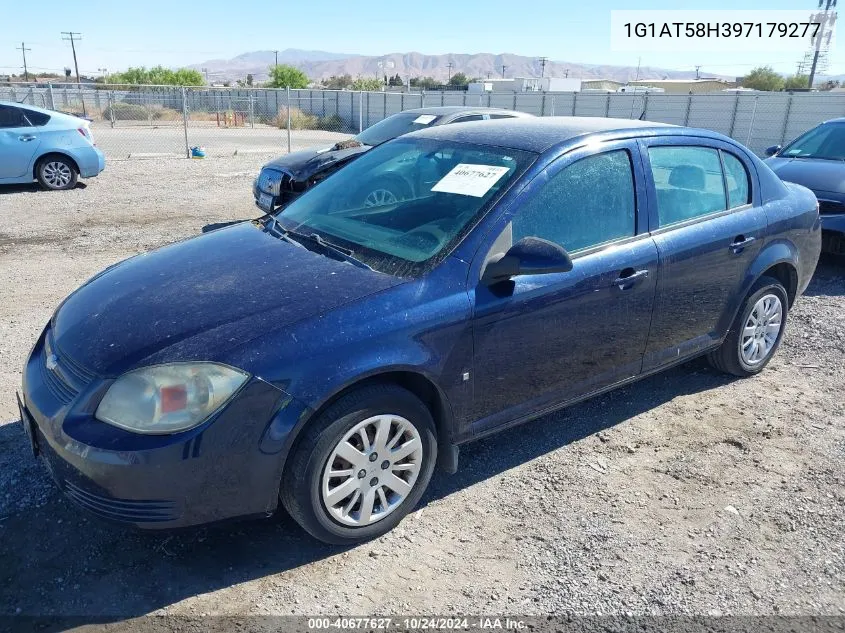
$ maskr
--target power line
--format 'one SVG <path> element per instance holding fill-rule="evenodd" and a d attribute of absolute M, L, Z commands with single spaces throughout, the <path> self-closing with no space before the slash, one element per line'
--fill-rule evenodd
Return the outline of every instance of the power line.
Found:
<path fill-rule="evenodd" d="M 77 83 L 80 84 L 81 83 L 78 66 L 76 53 L 75 48 L 75 42 L 81 40 L 81 33 L 75 32 L 62 32 L 62 39 L 66 41 L 70 41 L 71 43 L 73 54 L 75 71 L 76 73 Z"/>
<path fill-rule="evenodd" d="M 29 82 L 28 76 L 28 72 L 26 58 L 26 52 L 31 50 L 30 48 L 26 48 L 24 42 L 21 42 L 21 46 L 17 48 L 22 51 L 23 61 L 23 67 L 25 75 L 25 81 Z"/>
<path fill-rule="evenodd" d="M 540 57 L 538 61 L 539 61 L 541 68 L 541 78 L 544 77 L 544 73 L 545 67 L 547 63 L 550 60 L 546 57 Z"/>

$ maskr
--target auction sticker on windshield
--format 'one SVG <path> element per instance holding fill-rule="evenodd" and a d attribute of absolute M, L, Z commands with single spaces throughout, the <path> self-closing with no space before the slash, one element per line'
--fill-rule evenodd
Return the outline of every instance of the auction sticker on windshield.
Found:
<path fill-rule="evenodd" d="M 411 122 L 415 124 L 428 125 L 437 118 L 436 115 L 420 115 Z"/>
<path fill-rule="evenodd" d="M 500 178 L 509 171 L 509 167 L 471 164 L 461 164 L 457 165 L 438 182 L 432 187 L 431 192 L 451 193 L 476 197 L 483 197 Z"/>

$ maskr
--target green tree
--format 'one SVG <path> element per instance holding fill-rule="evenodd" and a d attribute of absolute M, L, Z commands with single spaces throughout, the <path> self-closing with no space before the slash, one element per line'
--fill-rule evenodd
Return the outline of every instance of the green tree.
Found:
<path fill-rule="evenodd" d="M 785 80 L 784 88 L 787 90 L 805 89 L 809 88 L 808 87 L 809 76 L 801 74 L 796 74 L 796 75 L 789 77 Z"/>
<path fill-rule="evenodd" d="M 351 87 L 353 90 L 372 91 L 379 90 L 383 87 L 383 83 L 381 80 L 374 78 L 357 77 L 352 83 Z"/>
<path fill-rule="evenodd" d="M 254 83 L 254 78 L 252 74 L 251 73 L 246 75 L 246 85 L 252 87 Z"/>
<path fill-rule="evenodd" d="M 435 89 L 441 86 L 441 82 L 438 81 L 432 77 L 428 76 L 423 77 L 415 77 L 410 80 L 411 86 L 421 88 L 425 90 Z"/>
<path fill-rule="evenodd" d="M 281 64 L 279 65 L 270 66 L 269 70 L 270 78 L 266 85 L 267 87 L 276 88 L 287 88 L 298 89 L 307 88 L 309 84 L 309 80 L 306 74 L 298 68 L 288 65 Z"/>
<path fill-rule="evenodd" d="M 389 86 L 400 87 L 404 85 L 403 80 L 398 73 L 390 78 L 388 82 Z"/>
<path fill-rule="evenodd" d="M 196 70 L 183 68 L 175 70 L 165 68 L 159 65 L 152 68 L 140 67 L 131 67 L 121 73 L 110 74 L 109 83 L 144 85 L 168 85 L 199 86 L 205 83 L 202 74 Z"/>
<path fill-rule="evenodd" d="M 777 73 L 769 66 L 756 67 L 746 75 L 742 81 L 742 86 L 747 88 L 764 91 L 778 91 L 783 89 L 785 83 L 783 77 Z"/>
<path fill-rule="evenodd" d="M 327 79 L 323 79 L 321 83 L 326 89 L 337 90 L 341 90 L 349 88 L 353 85 L 353 80 L 349 74 L 342 75 L 332 75 Z"/>
<path fill-rule="evenodd" d="M 458 72 L 451 76 L 449 81 L 449 85 L 456 86 L 463 86 L 468 85 L 469 81 L 468 77 L 462 72 Z"/>

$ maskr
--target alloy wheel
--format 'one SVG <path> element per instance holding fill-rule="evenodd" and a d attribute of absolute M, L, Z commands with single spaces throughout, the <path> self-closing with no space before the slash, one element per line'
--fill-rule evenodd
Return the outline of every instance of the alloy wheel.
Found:
<path fill-rule="evenodd" d="M 72 173 L 71 169 L 66 163 L 58 161 L 52 161 L 45 164 L 42 170 L 43 179 L 48 185 L 54 188 L 60 188 L 68 186 L 72 179 Z"/>
<path fill-rule="evenodd" d="M 780 298 L 773 294 L 766 294 L 758 299 L 746 320 L 740 340 L 740 353 L 743 361 L 750 366 L 756 365 L 766 360 L 771 353 L 778 339 L 783 322 L 783 306 Z"/>
<path fill-rule="evenodd" d="M 375 207 L 395 204 L 399 201 L 396 195 L 391 190 L 380 188 L 372 191 L 367 195 L 364 201 L 364 207 Z"/>
<path fill-rule="evenodd" d="M 410 421 L 398 415 L 384 414 L 362 420 L 345 434 L 329 456 L 321 480 L 321 498 L 325 508 L 333 519 L 347 526 L 363 527 L 381 520 L 398 508 L 411 492 L 420 472 L 423 460 L 423 442 L 419 431 Z"/>

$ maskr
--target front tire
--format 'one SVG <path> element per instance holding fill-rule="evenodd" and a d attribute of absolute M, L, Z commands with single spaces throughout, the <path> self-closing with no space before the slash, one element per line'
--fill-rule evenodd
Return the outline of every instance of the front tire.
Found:
<path fill-rule="evenodd" d="M 708 355 L 708 360 L 713 367 L 721 371 L 741 377 L 752 376 L 762 371 L 777 351 L 785 330 L 788 311 L 788 298 L 785 288 L 778 280 L 770 277 L 761 277 L 754 285 L 746 298 L 723 343 L 718 349 Z"/>
<path fill-rule="evenodd" d="M 79 175 L 76 166 L 67 158 L 62 156 L 54 155 L 52 156 L 47 156 L 40 160 L 36 169 L 36 176 L 39 183 L 44 190 L 66 190 L 74 188 L 77 184 Z"/>
<path fill-rule="evenodd" d="M 434 421 L 427 407 L 406 389 L 393 385 L 375 385 L 350 392 L 332 405 L 305 429 L 286 465 L 280 493 L 281 501 L 291 516 L 312 536 L 327 543 L 343 545 L 354 544 L 378 537 L 394 528 L 418 503 L 430 481 L 437 457 L 437 444 Z"/>

